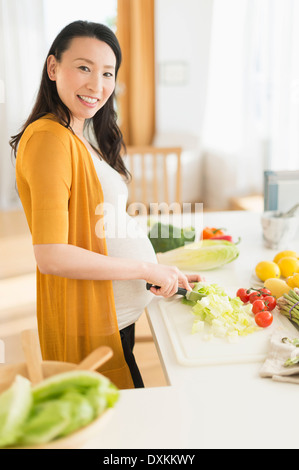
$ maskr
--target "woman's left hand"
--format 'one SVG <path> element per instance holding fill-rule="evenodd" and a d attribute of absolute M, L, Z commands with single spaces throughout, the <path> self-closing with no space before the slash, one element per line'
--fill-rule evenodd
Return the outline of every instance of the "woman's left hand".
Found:
<path fill-rule="evenodd" d="M 194 284 L 201 281 L 205 282 L 205 278 L 199 274 L 186 274 L 186 276 L 188 280 L 190 286 L 193 290 Z"/>

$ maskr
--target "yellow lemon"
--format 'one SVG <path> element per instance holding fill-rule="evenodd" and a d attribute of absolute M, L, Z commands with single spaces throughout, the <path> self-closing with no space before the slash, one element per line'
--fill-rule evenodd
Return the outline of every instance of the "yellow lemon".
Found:
<path fill-rule="evenodd" d="M 290 276 L 286 279 L 286 283 L 287 283 L 289 287 L 294 288 L 296 287 L 299 288 L 299 273 Z"/>
<path fill-rule="evenodd" d="M 291 257 L 283 257 L 278 261 L 277 265 L 279 266 L 281 273 L 282 276 L 286 278 L 293 275 L 294 273 L 299 272 L 299 261 L 297 258 Z"/>
<path fill-rule="evenodd" d="M 293 289 L 295 287 L 293 279 L 293 276 L 289 276 L 286 278 L 286 282 L 289 287 Z"/>
<path fill-rule="evenodd" d="M 278 265 L 272 261 L 262 261 L 257 264 L 255 268 L 255 272 L 257 276 L 260 280 L 265 281 L 270 278 L 279 278 L 280 276 L 280 269 Z"/>
<path fill-rule="evenodd" d="M 281 258 L 288 257 L 298 258 L 298 256 L 297 252 L 290 250 L 284 250 L 286 251 L 282 251 L 276 254 L 273 260 L 273 262 L 278 263 L 278 262 Z"/>
<path fill-rule="evenodd" d="M 277 298 L 281 297 L 284 293 L 288 293 L 290 291 L 291 287 L 284 280 L 276 278 L 268 278 L 264 283 L 264 287 L 270 290 L 271 294 Z"/>

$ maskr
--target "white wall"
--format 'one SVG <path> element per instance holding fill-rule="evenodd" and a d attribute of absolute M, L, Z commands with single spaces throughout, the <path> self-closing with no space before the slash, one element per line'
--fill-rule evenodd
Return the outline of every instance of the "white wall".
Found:
<path fill-rule="evenodd" d="M 167 133 L 177 131 L 195 135 L 200 138 L 205 107 L 210 38 L 211 23 L 213 0 L 156 0 L 155 8 L 156 34 L 156 75 L 157 79 L 156 124 L 158 133 Z M 161 77 L 163 66 L 169 62 L 182 63 L 186 64 L 187 82 L 183 85 L 167 85 L 162 82 Z"/>
<path fill-rule="evenodd" d="M 202 151 L 201 146 L 201 134 L 205 110 L 210 43 L 211 24 L 213 0 L 156 0 L 155 7 L 155 17 L 156 29 L 155 33 L 156 59 L 156 135 L 154 143 L 161 146 L 177 145 L 183 147 L 182 160 L 182 199 L 184 203 L 202 202 L 204 184 Z M 164 79 L 167 72 L 167 80 Z"/>

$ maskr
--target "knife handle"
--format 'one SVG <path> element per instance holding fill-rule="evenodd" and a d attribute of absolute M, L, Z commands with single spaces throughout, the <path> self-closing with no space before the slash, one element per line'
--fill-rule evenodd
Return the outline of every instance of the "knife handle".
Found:
<path fill-rule="evenodd" d="M 178 289 L 175 295 L 181 295 L 185 296 L 186 295 L 188 291 L 186 289 L 179 287 L 178 288 Z M 149 290 L 150 290 L 151 287 L 153 287 L 157 289 L 160 289 L 160 287 L 149 283 L 146 283 L 146 289 Z"/>

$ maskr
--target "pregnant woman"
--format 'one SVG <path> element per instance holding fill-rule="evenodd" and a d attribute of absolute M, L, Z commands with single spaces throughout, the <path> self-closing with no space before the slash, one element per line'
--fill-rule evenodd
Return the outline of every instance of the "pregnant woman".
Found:
<path fill-rule="evenodd" d="M 121 51 L 116 37 L 110 29 L 100 24 L 77 21 L 65 27 L 54 40 L 47 57 L 36 102 L 30 115 L 20 132 L 12 138 L 10 143 L 16 155 L 16 177 L 18 190 L 32 236 L 33 247 L 37 265 L 37 315 L 39 335 L 43 359 L 78 363 L 93 350 L 103 344 L 113 348 L 113 357 L 99 370 L 121 388 L 143 387 L 143 383 L 133 355 L 135 322 L 154 295 L 172 296 L 180 286 L 191 290 L 190 282 L 200 280 L 200 276 L 186 276 L 175 267 L 158 265 L 151 244 L 146 235 L 126 213 L 127 182 L 130 177 L 121 156 L 124 145 L 113 106 L 116 76 L 121 62 Z M 162 287 L 158 290 L 153 287 L 149 293 L 145 287 L 145 281 Z"/>

